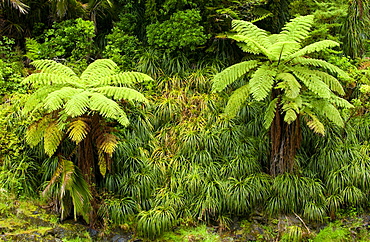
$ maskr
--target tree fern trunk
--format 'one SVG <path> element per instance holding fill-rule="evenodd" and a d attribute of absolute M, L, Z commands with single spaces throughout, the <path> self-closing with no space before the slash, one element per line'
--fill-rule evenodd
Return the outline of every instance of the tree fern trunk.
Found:
<path fill-rule="evenodd" d="M 89 131 L 85 138 L 79 143 L 78 154 L 78 166 L 85 180 L 89 186 L 92 196 L 91 204 L 92 210 L 89 217 L 89 223 L 91 227 L 95 227 L 98 221 L 97 213 L 98 207 L 98 199 L 97 201 L 98 193 L 96 187 L 99 177 L 99 170 L 97 166 L 97 161 L 94 149 L 93 137 L 94 133 Z M 94 126 L 95 122 L 99 122 L 99 115 L 94 115 L 91 119 L 91 126 Z"/>
<path fill-rule="evenodd" d="M 276 114 L 270 129 L 271 143 L 270 171 L 270 174 L 274 177 L 280 174 L 287 173 L 285 172 L 293 173 L 296 167 L 295 157 L 297 149 L 299 148 L 301 140 L 301 134 L 299 118 L 290 124 L 284 122 L 283 115 L 280 114 L 279 109 Z"/>

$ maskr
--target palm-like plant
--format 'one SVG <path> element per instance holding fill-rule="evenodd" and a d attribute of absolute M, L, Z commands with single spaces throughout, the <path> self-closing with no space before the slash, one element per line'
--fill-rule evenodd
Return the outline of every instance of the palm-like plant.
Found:
<path fill-rule="evenodd" d="M 43 60 L 33 62 L 33 65 L 41 72 L 32 74 L 25 79 L 23 83 L 30 83 L 37 89 L 27 100 L 23 112 L 33 118 L 33 123 L 29 126 L 26 136 L 26 140 L 32 147 L 43 141 L 45 153 L 51 156 L 57 152 L 61 153 L 61 144 L 64 139 L 68 138 L 77 145 L 77 164 L 90 187 L 97 182 L 97 178 L 105 175 L 110 169 L 110 158 L 118 143 L 118 137 L 113 134 L 113 129 L 109 122 L 115 121 L 126 127 L 129 123 L 124 104 L 135 101 L 147 103 L 147 99 L 139 92 L 129 87 L 134 82 L 153 80 L 149 76 L 136 72 L 119 72 L 116 64 L 109 59 L 97 60 L 88 66 L 84 72 L 78 77 L 71 69 L 55 61 Z"/>
<path fill-rule="evenodd" d="M 270 173 L 274 176 L 286 172 L 293 172 L 295 167 L 295 153 L 300 144 L 301 129 L 298 117 L 303 116 L 307 124 L 314 132 L 324 135 L 325 131 L 324 125 L 319 119 L 325 117 L 338 126 L 344 126 L 338 107 L 350 108 L 351 104 L 337 95 L 345 95 L 341 84 L 336 77 L 343 78 L 348 78 L 347 74 L 339 68 L 323 60 L 308 57 L 309 54 L 340 45 L 332 40 L 324 40 L 302 47 L 302 41 L 308 36 L 313 20 L 313 15 L 296 18 L 287 23 L 280 34 L 270 34 L 249 22 L 241 21 L 233 21 L 233 28 L 236 33 L 228 36 L 238 42 L 243 51 L 258 55 L 254 60 L 244 61 L 227 68 L 214 76 L 213 91 L 222 91 L 229 85 L 242 77 L 247 75 L 248 80 L 246 84 L 236 89 L 229 99 L 225 112 L 231 116 L 235 116 L 244 105 L 250 96 L 256 101 L 262 101 L 268 99 L 269 104 L 265 112 L 264 121 L 264 126 L 270 129 L 271 142 Z"/>

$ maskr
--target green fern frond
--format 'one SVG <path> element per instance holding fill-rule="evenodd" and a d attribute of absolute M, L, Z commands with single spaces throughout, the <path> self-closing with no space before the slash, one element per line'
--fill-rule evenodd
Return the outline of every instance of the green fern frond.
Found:
<path fill-rule="evenodd" d="M 30 146 L 34 147 L 39 143 L 41 142 L 44 136 L 45 131 L 48 126 L 48 124 L 50 121 L 50 117 L 48 116 L 44 116 L 39 120 L 35 122 L 29 126 L 26 132 L 26 141 Z"/>
<path fill-rule="evenodd" d="M 224 112 L 228 117 L 232 118 L 236 116 L 242 107 L 243 107 L 249 96 L 250 89 L 248 85 L 243 85 L 243 86 L 234 91 L 232 95 L 230 96 L 226 107 Z"/>
<path fill-rule="evenodd" d="M 325 128 L 324 126 L 317 117 L 317 116 L 313 114 L 310 112 L 306 111 L 306 112 L 311 118 L 311 120 L 306 120 L 308 127 L 316 133 L 323 135 L 325 135 Z"/>
<path fill-rule="evenodd" d="M 306 65 L 323 68 L 330 71 L 331 73 L 335 73 L 336 74 L 341 78 L 346 79 L 350 79 L 349 75 L 344 71 L 338 67 L 334 65 L 323 60 L 310 58 L 301 57 L 297 57 L 292 60 L 292 63 L 295 64 Z"/>
<path fill-rule="evenodd" d="M 145 103 L 148 103 L 148 101 L 144 96 L 144 95 L 137 91 L 133 89 L 124 87 L 117 87 L 106 86 L 102 87 L 94 88 L 93 90 L 106 95 L 106 96 L 111 97 L 115 100 L 120 100 L 122 99 L 130 101 L 137 101 Z"/>
<path fill-rule="evenodd" d="M 82 88 L 85 86 L 79 84 L 78 81 L 78 77 L 70 77 L 65 75 L 61 75 L 57 73 L 35 73 L 23 79 L 22 83 L 25 84 L 31 83 L 34 87 L 42 87 L 46 85 L 50 85 L 61 84 L 65 85 L 68 84 L 73 87 Z"/>
<path fill-rule="evenodd" d="M 43 104 L 43 102 L 48 95 L 54 91 L 59 90 L 60 88 L 60 86 L 46 86 L 39 89 L 30 96 L 25 103 L 24 107 L 22 111 L 23 114 L 26 115 L 35 110 L 39 110 L 39 109 L 44 107 Z"/>
<path fill-rule="evenodd" d="M 247 61 L 236 64 L 229 67 L 214 76 L 212 88 L 213 92 L 219 92 L 223 90 L 229 85 L 245 74 L 249 72 L 252 69 L 258 66 L 259 62 L 260 61 L 254 60 L 250 60 L 252 61 Z"/>
<path fill-rule="evenodd" d="M 67 100 L 64 106 L 64 110 L 66 114 L 73 118 L 73 117 L 77 117 L 87 112 L 89 105 L 89 98 L 91 94 L 90 92 L 79 89 L 77 90 L 79 91 L 74 93 L 76 94 L 71 94 L 69 100 Z"/>
<path fill-rule="evenodd" d="M 268 95 L 271 91 L 272 90 L 276 74 L 276 71 L 272 70 L 271 71 L 271 66 L 265 64 L 261 66 L 253 73 L 252 77 L 249 82 L 250 90 L 252 95 L 255 100 L 260 101 L 267 97 Z"/>
<path fill-rule="evenodd" d="M 332 94 L 329 100 L 331 103 L 339 107 L 344 108 L 353 108 L 354 106 L 346 100 L 337 96 L 334 94 Z"/>
<path fill-rule="evenodd" d="M 57 124 L 56 122 L 51 122 L 47 127 L 45 130 L 44 137 L 44 147 L 45 153 L 51 157 L 55 152 L 63 139 L 64 133 Z"/>
<path fill-rule="evenodd" d="M 339 43 L 336 42 L 331 40 L 324 40 L 316 42 L 304 47 L 298 51 L 289 56 L 287 59 L 291 59 L 303 56 L 314 52 L 318 52 L 326 49 L 339 46 Z"/>
<path fill-rule="evenodd" d="M 314 104 L 313 107 L 315 107 L 316 112 L 324 116 L 334 123 L 340 127 L 344 127 L 344 122 L 337 108 L 332 104 L 326 100 L 320 100 L 312 102 Z"/>
<path fill-rule="evenodd" d="M 262 54 L 266 56 L 270 55 L 269 54 L 268 50 L 262 45 L 254 39 L 248 37 L 243 35 L 237 34 L 230 34 L 229 33 L 228 38 L 235 40 L 239 42 L 238 45 L 244 52 L 255 54 Z"/>
<path fill-rule="evenodd" d="M 314 70 L 312 70 L 313 73 L 320 78 L 323 82 L 327 84 L 331 90 L 339 94 L 340 95 L 345 95 L 345 92 L 341 84 L 338 79 L 337 79 L 331 75 L 325 72 Z"/>
<path fill-rule="evenodd" d="M 266 110 L 264 117 L 264 121 L 263 125 L 266 129 L 270 128 L 270 127 L 275 116 L 276 111 L 277 103 L 279 100 L 278 98 L 274 98 L 269 104 Z"/>
<path fill-rule="evenodd" d="M 244 36 L 253 41 L 260 44 L 261 45 L 266 49 L 271 45 L 267 37 L 268 36 L 268 32 L 257 27 L 257 26 L 250 22 L 239 20 L 233 20 L 232 23 L 232 29 L 238 33 L 240 35 Z"/>
<path fill-rule="evenodd" d="M 299 109 L 299 105 L 295 102 L 292 101 L 288 102 L 284 102 L 284 106 L 283 104 L 282 109 L 285 112 L 284 117 L 284 121 L 289 124 L 290 124 L 297 119 L 298 116 L 296 115 L 298 114 L 300 110 Z"/>
<path fill-rule="evenodd" d="M 268 55 L 268 59 L 273 61 L 284 60 L 293 53 L 297 51 L 300 47 L 301 46 L 297 43 L 292 41 L 286 41 L 282 42 L 277 42 L 273 44 L 267 49 Z"/>
<path fill-rule="evenodd" d="M 318 77 L 308 69 L 296 66 L 297 67 L 291 67 L 290 69 L 293 73 L 308 89 L 322 98 L 330 98 L 330 97 L 332 93 L 327 85 Z"/>
<path fill-rule="evenodd" d="M 149 76 L 143 73 L 137 72 L 123 72 L 109 76 L 104 76 L 98 79 L 97 78 L 97 82 L 92 84 L 93 87 L 95 87 L 103 85 L 119 85 L 119 86 L 123 85 L 127 85 L 135 83 L 138 83 L 146 81 L 153 81 L 153 79 Z"/>
<path fill-rule="evenodd" d="M 59 90 L 55 91 L 51 93 L 45 98 L 44 103 L 45 108 L 50 112 L 53 111 L 60 109 L 63 106 L 67 99 L 68 98 L 84 91 L 81 89 L 77 89 L 69 87 L 64 87 Z"/>
<path fill-rule="evenodd" d="M 67 131 L 69 138 L 77 144 L 81 142 L 86 136 L 90 131 L 90 127 L 82 118 L 78 118 L 70 123 Z"/>
<path fill-rule="evenodd" d="M 60 63 L 56 62 L 52 60 L 37 60 L 30 63 L 37 69 L 44 73 L 48 73 L 50 74 L 52 73 L 61 76 L 66 76 L 72 78 L 78 78 L 76 74 L 74 73 L 72 69 Z"/>
<path fill-rule="evenodd" d="M 106 76 L 111 76 L 117 73 L 118 69 L 117 64 L 111 60 L 109 59 L 99 59 L 90 64 L 81 75 L 80 78 L 83 81 L 87 84 L 95 81 Z"/>
<path fill-rule="evenodd" d="M 306 16 L 300 16 L 293 19 L 286 23 L 281 32 L 278 34 L 280 38 L 279 37 L 280 41 L 294 41 L 299 43 L 303 40 L 309 35 L 311 27 L 313 23 L 314 17 L 313 15 L 308 15 Z"/>
<path fill-rule="evenodd" d="M 117 103 L 110 99 L 99 93 L 93 93 L 91 94 L 90 103 L 90 109 L 94 111 L 96 111 L 104 117 L 109 118 L 111 118 L 118 121 L 118 122 L 124 126 L 127 126 L 129 123 L 127 116 Z"/>
<path fill-rule="evenodd" d="M 281 81 L 277 87 L 282 89 L 285 90 L 285 96 L 289 98 L 294 99 L 299 95 L 301 89 L 301 85 L 291 73 L 280 73 L 276 76 L 276 80 L 281 80 Z"/>

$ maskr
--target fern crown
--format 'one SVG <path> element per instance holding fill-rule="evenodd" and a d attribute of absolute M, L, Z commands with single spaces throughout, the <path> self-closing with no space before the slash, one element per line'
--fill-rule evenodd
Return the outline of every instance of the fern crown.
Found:
<path fill-rule="evenodd" d="M 307 125 L 318 133 L 324 134 L 324 129 L 319 117 L 325 117 L 339 126 L 343 126 L 344 122 L 339 114 L 337 107 L 351 108 L 351 104 L 336 95 L 345 95 L 340 79 L 348 79 L 349 75 L 339 68 L 323 60 L 310 58 L 309 54 L 338 46 L 337 42 L 326 40 L 319 41 L 303 47 L 302 42 L 309 34 L 314 19 L 313 15 L 296 17 L 288 22 L 279 34 L 270 34 L 249 22 L 238 20 L 232 22 L 233 32 L 228 37 L 237 41 L 243 51 L 260 57 L 256 59 L 239 63 L 229 67 L 214 76 L 213 91 L 222 91 L 237 80 L 249 73 L 249 81 L 245 85 L 236 89 L 230 98 L 225 111 L 231 117 L 235 116 L 246 101 L 250 97 L 257 101 L 269 100 L 269 104 L 265 114 L 265 127 L 269 128 L 277 111 L 281 112 L 284 116 L 284 121 L 290 123 L 297 119 L 300 114 L 306 115 Z"/>
<path fill-rule="evenodd" d="M 24 106 L 23 113 L 31 117 L 35 114 L 41 114 L 41 118 L 33 123 L 29 128 L 26 137 L 28 143 L 33 146 L 37 145 L 43 139 L 45 151 L 50 156 L 54 154 L 63 138 L 66 132 L 71 140 L 78 143 L 85 138 L 91 127 L 83 120 L 83 116 L 92 116 L 96 114 L 108 119 L 115 120 L 123 126 L 127 126 L 129 121 L 125 111 L 119 103 L 122 99 L 128 102 L 138 102 L 147 103 L 148 101 L 141 93 L 131 88 L 132 84 L 142 81 L 151 81 L 152 78 L 142 73 L 134 72 L 119 72 L 117 66 L 113 61 L 106 59 L 101 59 L 91 63 L 79 77 L 68 67 L 54 61 L 48 60 L 39 60 L 32 63 L 40 72 L 33 74 L 24 79 L 23 83 L 30 84 L 37 89 L 28 99 Z M 104 134 L 107 140 L 105 143 L 104 139 L 100 148 L 107 154 L 112 154 L 117 143 L 116 139 L 109 136 L 109 134 Z"/>

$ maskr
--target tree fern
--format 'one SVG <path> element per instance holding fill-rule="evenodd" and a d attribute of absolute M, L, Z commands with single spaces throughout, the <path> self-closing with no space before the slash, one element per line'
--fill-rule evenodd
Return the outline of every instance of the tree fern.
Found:
<path fill-rule="evenodd" d="M 213 91 L 221 91 L 245 74 L 247 83 L 230 97 L 228 107 L 224 110 L 231 116 L 236 115 L 245 101 L 248 92 L 256 102 L 268 99 L 269 104 L 265 113 L 264 126 L 270 129 L 271 144 L 270 171 L 273 176 L 282 173 L 295 171 L 296 161 L 294 157 L 300 144 L 300 127 L 297 119 L 302 116 L 306 119 L 308 126 L 316 133 L 324 135 L 325 131 L 323 123 L 318 118 L 326 118 L 339 126 L 343 126 L 343 121 L 337 108 L 351 108 L 351 104 L 337 96 L 333 92 L 343 96 L 344 90 L 337 78 L 349 79 L 349 75 L 334 65 L 322 60 L 315 59 L 308 57 L 312 53 L 339 46 L 337 42 L 326 40 L 319 41 L 303 47 L 304 40 L 309 35 L 311 26 L 313 22 L 313 15 L 298 17 L 287 23 L 281 33 L 271 35 L 248 22 L 237 20 L 232 23 L 234 33 L 227 36 L 231 39 L 236 40 L 243 51 L 258 55 L 255 60 L 246 61 L 231 66 L 215 75 L 213 82 Z M 317 211 L 322 208 L 317 207 Z"/>
<path fill-rule="evenodd" d="M 101 167 L 103 173 L 109 171 L 110 157 L 118 145 L 118 138 L 113 134 L 108 124 L 115 121 L 124 126 L 128 126 L 129 121 L 123 107 L 111 99 L 142 102 L 147 103 L 148 101 L 142 94 L 128 87 L 138 81 L 152 81 L 150 77 L 144 74 L 135 72 L 125 73 L 118 70 L 116 64 L 110 60 L 98 60 L 89 65 L 79 78 L 70 68 L 54 61 L 40 60 L 32 63 L 41 71 L 25 78 L 24 83 L 29 84 L 38 89 L 28 99 L 24 108 L 23 113 L 30 116 L 39 115 L 44 117 L 30 125 L 26 135 L 26 140 L 30 145 L 35 146 L 43 140 L 45 152 L 51 157 L 66 137 L 71 139 L 79 148 L 76 156 L 83 175 L 81 175 L 71 162 L 62 158 L 61 165 L 49 185 L 56 184 L 57 180 L 61 184 L 59 192 L 59 201 L 62 205 L 62 217 L 64 212 L 64 204 L 67 193 L 72 199 L 74 206 L 75 214 L 82 214 L 86 221 L 90 220 L 88 211 L 90 196 L 86 182 L 91 186 L 96 183 L 95 162 Z"/>

